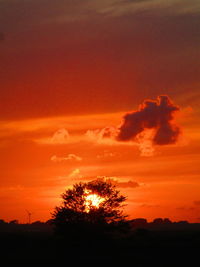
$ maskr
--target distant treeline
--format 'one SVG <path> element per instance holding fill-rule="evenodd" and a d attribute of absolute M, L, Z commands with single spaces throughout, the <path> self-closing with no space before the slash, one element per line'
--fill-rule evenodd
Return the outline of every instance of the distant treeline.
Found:
<path fill-rule="evenodd" d="M 200 230 L 200 223 L 189 223 L 188 221 L 184 221 L 172 222 L 170 219 L 166 218 L 157 218 L 152 221 L 153 222 L 149 222 L 144 218 L 138 218 L 127 221 L 130 230 L 142 229 L 151 230 Z M 9 222 L 7 222 L 1 219 L 0 222 L 0 232 L 10 232 L 15 231 L 24 232 L 28 231 L 35 232 L 33 231 L 40 232 L 53 232 L 53 228 L 52 221 L 50 220 L 43 222 L 39 221 L 35 221 L 30 224 L 29 223 L 23 224 L 18 222 L 20 221 L 16 220 L 13 220 Z"/>

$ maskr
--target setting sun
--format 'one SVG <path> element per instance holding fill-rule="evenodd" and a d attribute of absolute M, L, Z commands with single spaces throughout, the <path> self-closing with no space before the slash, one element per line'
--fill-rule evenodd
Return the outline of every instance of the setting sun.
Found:
<path fill-rule="evenodd" d="M 97 194 L 93 194 L 89 192 L 91 191 L 88 190 L 85 190 L 85 202 L 86 212 L 89 212 L 91 208 L 92 207 L 99 208 L 99 205 L 106 200 L 105 199 L 105 198 L 102 197 Z"/>

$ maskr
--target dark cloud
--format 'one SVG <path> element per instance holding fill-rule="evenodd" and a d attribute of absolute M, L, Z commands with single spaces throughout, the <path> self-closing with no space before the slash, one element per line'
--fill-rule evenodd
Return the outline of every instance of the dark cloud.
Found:
<path fill-rule="evenodd" d="M 161 95 L 155 100 L 145 100 L 143 104 L 139 108 L 139 110 L 128 113 L 125 115 L 122 124 L 119 129 L 119 134 L 118 132 L 117 140 L 122 141 L 129 141 L 134 139 L 137 135 L 141 133 L 147 129 L 154 129 L 155 133 L 152 141 L 154 144 L 163 145 L 176 143 L 180 133 L 180 128 L 173 122 L 174 116 L 174 112 L 178 111 L 179 107 L 173 104 L 173 103 L 167 95 Z"/>
<path fill-rule="evenodd" d="M 140 186 L 139 183 L 138 183 L 134 181 L 128 180 L 130 181 L 124 182 L 117 182 L 117 186 L 121 188 L 135 188 Z"/>
<path fill-rule="evenodd" d="M 135 188 L 140 186 L 140 184 L 138 182 L 130 180 L 128 181 L 121 181 L 117 178 L 115 177 L 99 176 L 98 179 L 102 179 L 103 180 L 111 183 L 118 187 L 123 188 Z"/>

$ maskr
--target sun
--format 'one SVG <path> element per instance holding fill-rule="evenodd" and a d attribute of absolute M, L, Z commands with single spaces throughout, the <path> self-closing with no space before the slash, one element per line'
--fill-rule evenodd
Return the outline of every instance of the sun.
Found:
<path fill-rule="evenodd" d="M 86 212 L 89 212 L 91 208 L 99 208 L 100 204 L 105 201 L 105 198 L 104 198 L 97 194 L 93 193 L 91 193 L 91 191 L 86 189 L 84 192 L 85 194 L 84 193 L 85 203 L 84 201 Z"/>

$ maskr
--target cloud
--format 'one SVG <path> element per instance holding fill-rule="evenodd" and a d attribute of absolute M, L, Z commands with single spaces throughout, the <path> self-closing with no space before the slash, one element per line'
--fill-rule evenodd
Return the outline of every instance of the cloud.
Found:
<path fill-rule="evenodd" d="M 107 144 L 114 145 L 112 144 L 116 143 L 116 128 L 114 127 L 106 127 L 102 129 L 90 130 L 88 130 L 85 135 L 86 139 L 88 139 L 90 141 L 100 144 Z"/>
<path fill-rule="evenodd" d="M 56 162 L 71 161 L 82 161 L 82 158 L 74 154 L 69 154 L 65 157 L 59 157 L 55 155 L 54 154 L 51 158 L 51 161 Z"/>
<path fill-rule="evenodd" d="M 126 142 L 134 140 L 139 134 L 143 133 L 148 129 L 154 130 L 153 134 L 152 139 L 153 144 L 159 145 L 163 145 L 172 144 L 176 143 L 181 132 L 179 126 L 174 123 L 174 113 L 179 110 L 178 106 L 174 105 L 170 98 L 166 95 L 161 95 L 155 100 L 145 100 L 143 104 L 137 109 L 139 110 L 128 113 L 124 116 L 122 124 L 119 128 L 119 132 L 117 138 L 117 140 Z"/>
<path fill-rule="evenodd" d="M 155 152 L 155 149 L 152 143 L 152 137 L 154 133 L 154 131 L 152 130 L 146 130 L 137 135 L 136 139 L 140 153 L 141 156 L 148 157 L 153 156 Z"/>
<path fill-rule="evenodd" d="M 139 183 L 138 183 L 134 181 L 128 180 L 130 181 L 124 182 L 117 182 L 116 185 L 121 188 L 135 188 L 140 186 Z"/>
<path fill-rule="evenodd" d="M 62 128 L 55 132 L 51 140 L 51 143 L 56 144 L 64 144 L 68 143 L 69 138 L 69 134 L 67 130 L 64 128 Z"/>
<path fill-rule="evenodd" d="M 124 188 L 135 188 L 140 186 L 140 184 L 138 182 L 130 180 L 126 181 L 120 181 L 122 178 L 121 179 L 117 177 L 113 177 L 101 176 L 96 177 L 98 178 L 111 183 L 117 186 L 117 187 Z"/>
<path fill-rule="evenodd" d="M 123 145 L 125 144 L 138 146 L 142 156 L 150 156 L 154 155 L 155 151 L 155 145 L 163 145 L 176 144 L 179 140 L 180 135 L 181 131 L 180 127 L 175 123 L 174 118 L 175 112 L 179 111 L 179 107 L 173 103 L 171 99 L 166 95 L 159 95 L 156 100 L 145 100 L 142 105 L 140 105 L 138 110 L 127 113 L 123 118 L 122 124 L 118 127 L 106 127 L 102 129 L 92 130 L 88 130 L 85 135 L 88 140 L 99 144 L 112 145 Z"/>
<path fill-rule="evenodd" d="M 80 171 L 81 170 L 77 168 L 73 170 L 68 176 L 68 178 L 78 179 L 82 179 L 83 177 Z"/>

